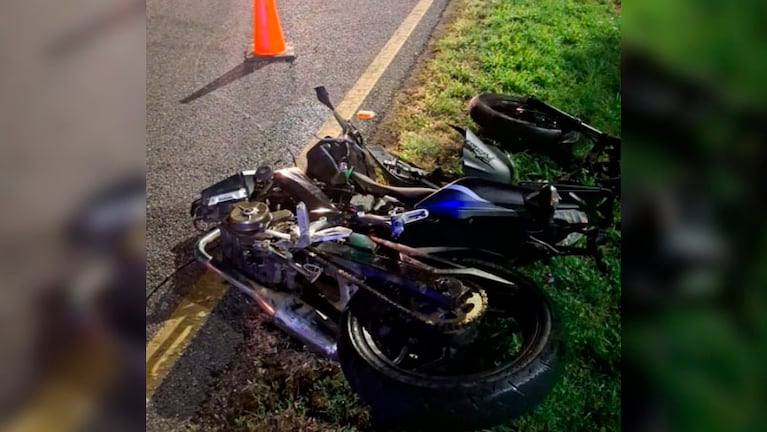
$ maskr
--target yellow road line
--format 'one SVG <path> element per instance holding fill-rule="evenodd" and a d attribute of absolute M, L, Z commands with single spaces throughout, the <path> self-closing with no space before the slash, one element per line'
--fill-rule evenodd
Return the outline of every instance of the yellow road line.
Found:
<path fill-rule="evenodd" d="M 205 273 L 194 285 L 189 294 L 183 298 L 171 315 L 162 325 L 146 346 L 146 402 L 148 403 L 159 384 L 165 377 L 188 344 L 192 337 L 196 334 L 206 321 L 210 313 L 226 292 L 227 287 L 222 280 L 212 273 Z"/>
<path fill-rule="evenodd" d="M 357 81 L 345 96 L 342 102 L 336 106 L 336 110 L 345 118 L 350 118 L 358 109 L 411 34 L 433 4 L 433 0 L 421 0 L 416 5 Z M 331 115 L 315 135 L 320 137 L 331 136 L 335 137 L 341 133 L 341 128 Z M 298 158 L 297 163 L 302 169 L 306 169 L 306 154 L 311 147 L 316 142 L 316 138 L 312 137 L 302 150 Z"/>
<path fill-rule="evenodd" d="M 211 273 L 206 273 L 192 288 L 188 296 L 184 298 L 168 320 L 164 322 L 160 328 L 147 345 L 146 358 L 146 402 L 150 400 L 156 389 L 172 367 L 191 339 L 200 329 L 215 306 L 226 291 L 226 286 Z M 341 102 L 336 107 L 340 114 L 347 118 L 352 116 L 362 103 L 426 13 L 434 0 L 421 0 L 409 14 Z M 317 136 L 338 136 L 341 131 L 331 116 L 317 132 Z M 305 154 L 315 140 L 311 140 L 302 150 L 297 162 L 301 168 L 305 168 Z"/>

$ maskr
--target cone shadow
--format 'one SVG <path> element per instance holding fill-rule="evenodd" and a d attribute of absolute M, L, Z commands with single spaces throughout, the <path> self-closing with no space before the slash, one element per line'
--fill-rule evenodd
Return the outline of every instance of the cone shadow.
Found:
<path fill-rule="evenodd" d="M 213 81 L 186 97 L 180 100 L 180 103 L 186 104 L 206 95 L 219 88 L 223 87 L 268 65 L 277 62 L 292 62 L 292 58 L 276 56 L 275 57 L 249 58 L 237 65 L 232 69 Z"/>

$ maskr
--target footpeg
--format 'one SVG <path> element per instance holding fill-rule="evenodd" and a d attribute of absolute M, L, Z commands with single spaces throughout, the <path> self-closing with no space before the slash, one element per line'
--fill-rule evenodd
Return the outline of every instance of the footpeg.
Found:
<path fill-rule="evenodd" d="M 399 214 L 391 215 L 391 227 L 393 236 L 397 237 L 404 231 L 405 225 L 428 218 L 429 214 L 428 210 L 424 209 L 417 209 L 404 212 Z"/>

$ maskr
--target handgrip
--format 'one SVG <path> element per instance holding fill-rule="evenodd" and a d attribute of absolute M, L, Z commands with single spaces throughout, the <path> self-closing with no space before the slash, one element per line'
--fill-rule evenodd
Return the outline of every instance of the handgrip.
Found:
<path fill-rule="evenodd" d="M 327 89 L 323 86 L 315 87 L 316 94 L 319 101 L 332 110 L 335 109 L 330 99 Z"/>
<path fill-rule="evenodd" d="M 349 134 L 354 132 L 353 128 L 352 128 L 350 123 L 339 114 L 335 109 L 330 99 L 329 94 L 327 90 L 324 86 L 316 86 L 315 90 L 318 100 L 326 106 L 331 110 L 335 118 L 339 124 L 342 128 L 344 135 Z M 361 143 L 361 137 L 354 137 L 358 143 Z"/>

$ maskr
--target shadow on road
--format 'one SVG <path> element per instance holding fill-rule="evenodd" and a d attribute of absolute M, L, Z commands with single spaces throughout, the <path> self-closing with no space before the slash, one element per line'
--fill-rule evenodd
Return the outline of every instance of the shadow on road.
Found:
<path fill-rule="evenodd" d="M 287 57 L 269 57 L 252 60 L 246 60 L 236 66 L 232 69 L 213 81 L 181 100 L 179 103 L 186 104 L 195 100 L 217 89 L 227 85 L 264 67 L 270 64 L 278 62 L 292 62 L 295 58 Z"/>
<path fill-rule="evenodd" d="M 192 236 L 178 243 L 171 249 L 175 256 L 174 260 L 175 270 L 161 283 L 148 290 L 151 300 L 151 307 L 147 306 L 146 324 L 160 324 L 167 319 L 183 298 L 189 295 L 194 285 L 205 272 L 204 268 L 195 261 L 193 250 L 198 236 Z M 146 299 L 148 304 L 150 299 Z"/>

